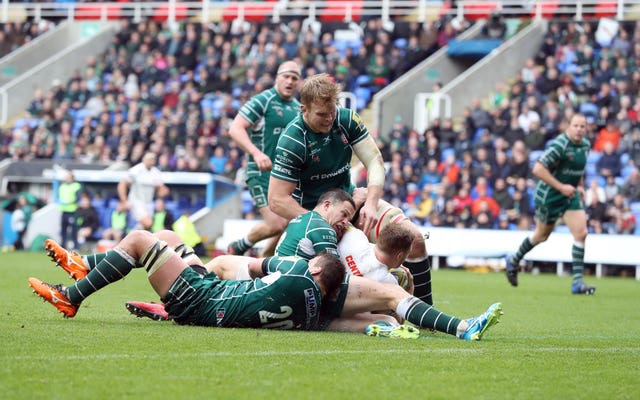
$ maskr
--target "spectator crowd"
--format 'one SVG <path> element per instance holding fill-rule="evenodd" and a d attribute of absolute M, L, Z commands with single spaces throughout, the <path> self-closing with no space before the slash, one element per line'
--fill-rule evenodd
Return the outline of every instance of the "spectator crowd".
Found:
<path fill-rule="evenodd" d="M 109 163 L 122 160 L 137 165 L 147 150 L 158 154 L 158 167 L 165 171 L 208 171 L 242 182 L 244 154 L 228 135 L 229 124 L 244 101 L 254 94 L 272 86 L 277 67 L 285 59 L 297 60 L 303 67 L 303 76 L 328 71 L 350 92 L 364 81 L 371 92 L 379 90 L 454 38 L 460 25 L 446 19 L 433 23 L 398 22 L 390 32 L 377 17 L 362 22 L 363 39 L 343 47 L 328 26 L 315 27 L 295 18 L 286 24 L 217 22 L 211 24 L 183 23 L 180 30 L 172 30 L 166 22 L 121 20 L 121 28 L 104 54 L 92 58 L 66 82 L 54 81 L 51 89 L 37 89 L 26 113 L 12 128 L 0 130 L 0 159 L 26 160 L 45 159 Z M 596 39 L 594 22 L 552 23 L 540 50 L 510 82 L 498 82 L 493 92 L 473 101 L 461 120 L 437 120 L 422 133 L 398 118 L 390 132 L 375 132 L 388 168 L 384 197 L 401 208 L 420 225 L 530 230 L 533 211 L 531 167 L 549 140 L 564 131 L 569 115 L 580 111 L 588 116 L 588 138 L 593 146 L 587 169 L 585 198 L 592 232 L 634 234 L 636 207 L 640 202 L 640 121 L 640 24 L 624 22 L 611 42 L 601 43 Z"/>

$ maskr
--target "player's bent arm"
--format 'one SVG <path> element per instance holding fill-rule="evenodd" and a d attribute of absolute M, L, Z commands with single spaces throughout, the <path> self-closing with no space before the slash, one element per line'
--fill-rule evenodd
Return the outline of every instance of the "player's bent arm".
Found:
<path fill-rule="evenodd" d="M 249 136 L 248 131 L 252 124 L 247 120 L 240 114 L 237 114 L 233 120 L 230 128 L 229 133 L 231 137 L 238 145 L 244 152 L 251 154 L 255 158 L 261 154 L 263 154 L 252 142 Z"/>
<path fill-rule="evenodd" d="M 377 212 L 378 202 L 382 196 L 385 177 L 385 170 L 382 156 L 374 140 L 371 136 L 367 137 L 353 146 L 354 153 L 360 159 L 367 169 L 367 197 L 364 205 L 361 210 L 362 224 L 359 228 L 367 232 L 374 226 L 377 221 Z"/>
<path fill-rule="evenodd" d="M 279 215 L 287 220 L 290 220 L 308 211 L 301 206 L 291 195 L 294 191 L 296 187 L 296 182 L 290 182 L 271 176 L 269 181 L 268 198 L 269 207 L 275 214 Z"/>
<path fill-rule="evenodd" d="M 357 157 L 364 165 L 367 170 L 367 179 L 368 185 L 372 185 L 383 186 L 385 178 L 385 168 L 381 153 L 372 136 L 369 135 L 365 138 L 353 146 L 353 150 Z"/>
<path fill-rule="evenodd" d="M 267 274 L 265 270 L 265 262 L 266 258 L 252 258 L 248 264 L 248 272 L 251 279 L 261 278 Z"/>
<path fill-rule="evenodd" d="M 128 179 L 124 179 L 118 183 L 117 190 L 118 195 L 121 202 L 126 203 L 127 203 L 128 195 L 128 190 L 131 184 L 131 183 Z"/>
<path fill-rule="evenodd" d="M 532 172 L 535 176 L 553 188 L 560 192 L 564 195 L 568 197 L 572 196 L 575 192 L 575 188 L 570 185 L 565 184 L 556 179 L 551 173 L 548 168 L 544 166 L 541 162 L 537 161 L 534 165 Z M 571 186 L 573 189 L 568 192 L 567 190 L 567 186 Z"/>
<path fill-rule="evenodd" d="M 254 261 L 258 260 L 258 268 L 261 272 L 261 263 L 262 259 L 256 259 L 252 257 L 227 255 L 224 255 L 213 258 L 204 266 L 209 273 L 213 273 L 221 279 L 226 280 L 244 280 L 253 279 L 252 272 L 252 265 Z"/>

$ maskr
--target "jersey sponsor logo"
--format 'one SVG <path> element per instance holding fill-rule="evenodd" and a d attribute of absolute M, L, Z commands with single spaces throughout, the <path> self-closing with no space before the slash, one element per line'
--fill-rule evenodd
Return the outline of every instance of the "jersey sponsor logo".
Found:
<path fill-rule="evenodd" d="M 307 312 L 307 316 L 312 317 L 316 316 L 317 314 L 318 308 L 315 295 L 314 296 L 313 290 L 312 288 L 308 288 L 304 290 L 304 291 L 306 307 Z"/>
<path fill-rule="evenodd" d="M 576 176 L 582 176 L 584 172 L 583 170 L 577 170 L 569 168 L 563 168 L 560 172 L 565 175 Z"/>
<path fill-rule="evenodd" d="M 280 173 L 284 175 L 290 176 L 292 175 L 291 171 L 283 167 L 279 166 L 276 164 L 277 165 L 273 165 L 273 170 Z"/>
<path fill-rule="evenodd" d="M 312 180 L 320 180 L 331 179 L 337 176 L 341 175 L 346 172 L 348 172 L 350 165 L 346 165 L 341 168 L 337 170 L 330 173 L 317 174 L 310 177 L 309 179 Z"/>
<path fill-rule="evenodd" d="M 216 310 L 216 319 L 218 326 L 222 321 L 223 320 L 225 313 L 225 309 L 223 308 L 221 308 Z"/>
<path fill-rule="evenodd" d="M 345 257 L 345 259 L 348 267 L 352 273 L 354 275 L 358 276 L 362 276 L 362 274 L 358 268 L 356 263 L 352 255 L 349 255 Z"/>
<path fill-rule="evenodd" d="M 292 163 L 292 159 L 285 155 L 280 154 L 276 154 L 276 161 L 286 164 L 290 164 Z"/>
<path fill-rule="evenodd" d="M 331 141 L 331 136 L 327 135 L 324 138 L 323 136 L 322 142 L 323 146 L 324 146 L 328 145 Z"/>
<path fill-rule="evenodd" d="M 341 134 L 341 137 L 343 144 L 346 144 L 344 145 L 348 144 L 348 140 L 346 136 L 343 134 Z"/>

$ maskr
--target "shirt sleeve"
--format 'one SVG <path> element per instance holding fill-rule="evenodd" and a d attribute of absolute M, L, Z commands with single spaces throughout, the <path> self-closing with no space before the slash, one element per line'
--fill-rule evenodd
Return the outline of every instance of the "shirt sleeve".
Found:
<path fill-rule="evenodd" d="M 271 173 L 276 178 L 291 182 L 298 182 L 305 160 L 306 149 L 304 137 L 297 129 L 291 129 L 291 124 L 280 137 L 277 144 L 274 156 L 274 164 Z"/>

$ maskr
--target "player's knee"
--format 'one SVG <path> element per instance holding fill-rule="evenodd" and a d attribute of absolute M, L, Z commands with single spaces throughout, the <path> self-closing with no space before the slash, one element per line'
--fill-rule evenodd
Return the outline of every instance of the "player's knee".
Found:
<path fill-rule="evenodd" d="M 118 247 L 122 248 L 125 252 L 136 258 L 152 244 L 158 240 L 153 234 L 148 231 L 136 229 L 130 232 L 118 245 Z"/>
<path fill-rule="evenodd" d="M 158 239 L 163 240 L 170 246 L 175 248 L 177 246 L 182 243 L 182 239 L 174 232 L 169 230 L 161 230 L 154 233 L 153 233 Z"/>
<path fill-rule="evenodd" d="M 584 243 L 588 234 L 588 231 L 586 227 L 583 229 L 581 229 L 576 232 L 573 234 L 574 238 L 575 241 Z"/>

